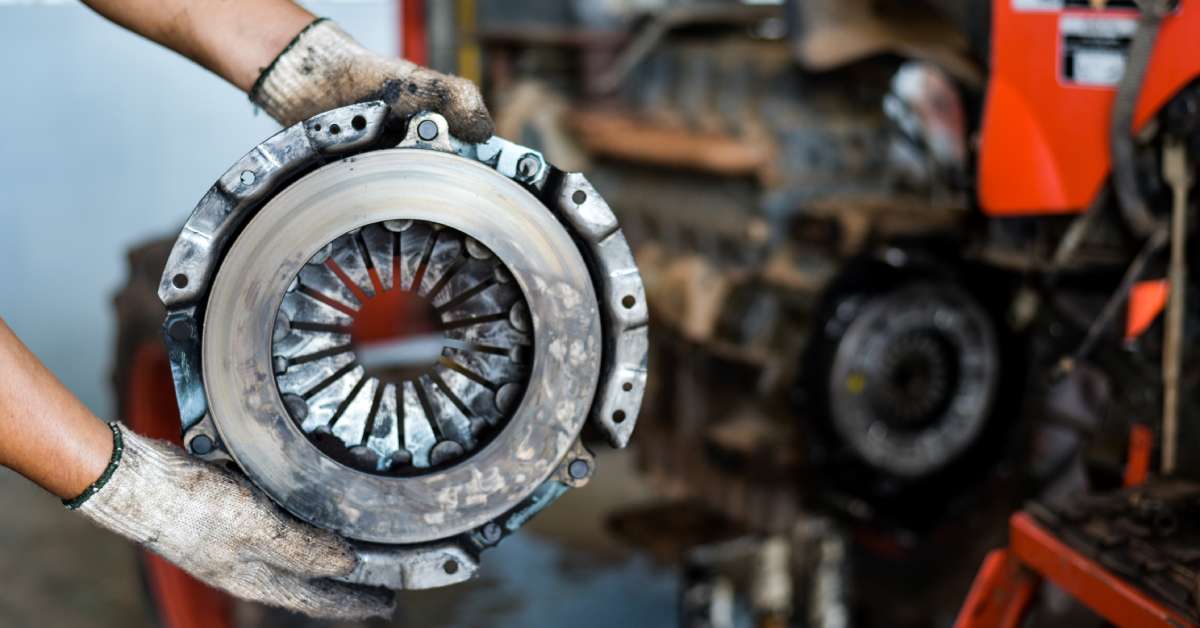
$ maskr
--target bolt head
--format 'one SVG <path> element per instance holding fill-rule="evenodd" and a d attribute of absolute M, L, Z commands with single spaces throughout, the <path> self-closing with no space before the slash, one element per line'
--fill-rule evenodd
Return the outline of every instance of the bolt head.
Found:
<path fill-rule="evenodd" d="M 541 167 L 541 161 L 536 155 L 529 153 L 520 158 L 517 164 L 516 170 L 518 175 L 523 178 L 529 178 L 535 176 Z"/>

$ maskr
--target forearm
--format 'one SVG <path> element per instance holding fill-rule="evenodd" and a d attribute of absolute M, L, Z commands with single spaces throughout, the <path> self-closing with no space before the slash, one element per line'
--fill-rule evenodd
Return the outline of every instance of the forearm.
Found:
<path fill-rule="evenodd" d="M 84 0 L 87 5 L 113 22 L 180 53 L 217 74 L 247 93 L 261 73 L 302 29 L 315 18 L 312 14 L 288 0 Z"/>
<path fill-rule="evenodd" d="M 0 464 L 13 469 L 59 497 L 70 499 L 77 496 L 102 474 L 109 461 L 112 450 L 112 434 L 25 346 L 0 318 Z"/>
<path fill-rule="evenodd" d="M 145 438 L 119 427 L 124 449 L 118 458 L 113 456 L 114 431 L 99 420 L 52 375 L 0 318 L 0 464 L 12 468 L 63 499 L 73 501 L 69 506 L 98 524 L 140 544 L 180 566 L 199 579 L 238 596 L 308 614 L 343 619 L 388 616 L 392 610 L 391 593 L 323 579 L 350 575 L 359 560 L 351 547 L 336 534 L 293 520 L 239 475 L 187 456 L 180 448 Z M 104 474 L 98 490 L 82 494 Z M 118 461 L 106 475 L 110 460 Z"/>
<path fill-rule="evenodd" d="M 323 111 L 368 100 L 383 100 L 397 116 L 404 117 L 430 109 L 446 116 L 452 134 L 469 142 L 484 142 L 492 135 L 493 125 L 478 88 L 469 81 L 422 68 L 407 61 L 381 56 L 367 49 L 330 21 L 314 23 L 315 17 L 289 0 L 83 0 L 87 5 L 114 22 L 184 55 L 248 93 L 254 103 L 286 127 Z"/>

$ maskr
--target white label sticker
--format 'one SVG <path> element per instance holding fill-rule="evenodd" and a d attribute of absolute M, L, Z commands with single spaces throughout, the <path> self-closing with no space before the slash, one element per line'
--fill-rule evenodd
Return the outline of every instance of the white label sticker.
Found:
<path fill-rule="evenodd" d="M 1119 83 L 1123 75 L 1125 64 L 1125 56 L 1119 52 L 1103 50 L 1080 50 L 1074 54 L 1074 82 L 1082 85 L 1101 86 L 1113 86 Z"/>
<path fill-rule="evenodd" d="M 1059 19 L 1060 55 L 1059 66 L 1062 80 L 1067 83 L 1091 87 L 1115 87 L 1120 81 L 1124 71 L 1129 45 L 1137 27 L 1136 18 L 1124 17 L 1088 17 L 1076 15 L 1064 15 Z"/>
<path fill-rule="evenodd" d="M 1137 22 L 1135 18 L 1119 17 L 1087 17 L 1076 15 L 1064 15 L 1060 20 L 1060 33 L 1065 37 L 1086 37 L 1104 39 L 1131 39 L 1137 29 Z"/>
<path fill-rule="evenodd" d="M 1011 5 L 1014 11 L 1021 12 L 1050 12 L 1068 9 L 1095 10 L 1109 10 L 1113 9 L 1138 11 L 1138 6 L 1135 0 L 1011 0 Z"/>
<path fill-rule="evenodd" d="M 1063 0 L 1012 0 L 1012 8 L 1017 11 L 1054 11 L 1061 10 L 1064 5 Z"/>

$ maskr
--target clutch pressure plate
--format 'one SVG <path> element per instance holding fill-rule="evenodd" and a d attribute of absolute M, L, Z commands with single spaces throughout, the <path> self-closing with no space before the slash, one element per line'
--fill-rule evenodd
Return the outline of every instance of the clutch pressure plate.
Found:
<path fill-rule="evenodd" d="M 165 328 L 186 448 L 196 456 L 234 466 L 293 515 L 356 541 L 364 559 L 349 580 L 397 588 L 428 588 L 457 582 L 473 576 L 481 554 L 566 490 L 587 482 L 596 465 L 579 437 L 587 421 L 614 446 L 624 447 L 632 431 L 645 384 L 647 318 L 642 283 L 613 213 L 581 174 L 558 171 L 537 152 L 500 139 L 472 145 L 453 138 L 442 116 L 427 113 L 397 120 L 382 102 L 335 109 L 282 131 L 250 151 L 210 188 L 189 219 L 172 250 L 158 293 L 168 310 Z"/>

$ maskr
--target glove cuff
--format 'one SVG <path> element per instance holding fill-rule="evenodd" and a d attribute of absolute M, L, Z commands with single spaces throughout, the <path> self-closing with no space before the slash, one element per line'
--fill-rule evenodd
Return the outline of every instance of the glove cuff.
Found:
<path fill-rule="evenodd" d="M 333 22 L 326 18 L 319 18 L 303 29 L 262 73 L 249 93 L 250 100 L 283 125 L 287 126 L 344 103 L 335 102 L 338 90 L 330 88 L 341 83 L 354 67 L 356 61 L 371 53 Z"/>
<path fill-rule="evenodd" d="M 178 483 L 186 483 L 192 471 L 203 471 L 202 462 L 189 459 L 180 452 L 176 454 L 171 445 L 144 437 L 117 423 L 111 423 L 114 433 L 114 459 L 103 485 L 99 481 L 78 498 L 77 511 L 100 525 L 135 541 L 144 544 L 159 538 L 164 530 L 176 525 L 188 528 L 190 523 L 179 521 L 181 504 L 171 496 L 180 490 Z"/>
<path fill-rule="evenodd" d="M 111 422 L 107 424 L 113 435 L 113 447 L 109 462 L 102 474 L 75 498 L 62 500 L 63 505 L 69 510 L 77 510 L 108 483 L 118 468 L 124 452 L 124 440 L 122 432 L 117 422 Z"/>

